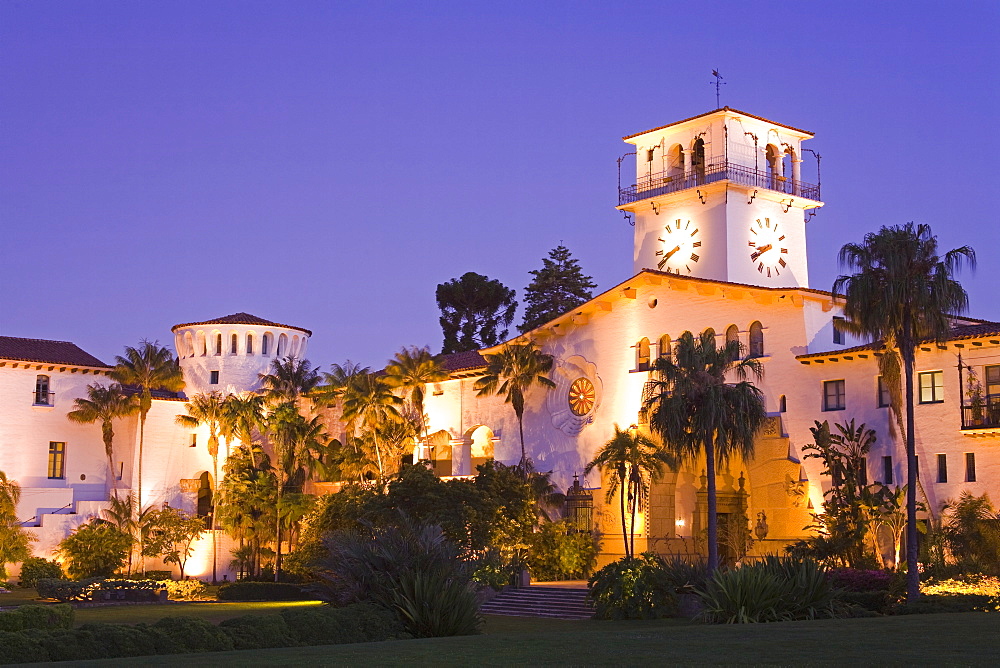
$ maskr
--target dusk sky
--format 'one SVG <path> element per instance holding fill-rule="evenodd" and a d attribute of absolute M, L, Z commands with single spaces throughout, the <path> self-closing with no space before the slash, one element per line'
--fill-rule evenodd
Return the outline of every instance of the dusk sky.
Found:
<path fill-rule="evenodd" d="M 378 367 L 403 344 L 442 347 L 434 287 L 471 270 L 498 279 L 521 295 L 533 269 L 562 241 L 603 291 L 631 276 L 632 230 L 616 207 L 617 157 L 631 149 L 620 137 L 715 109 L 712 68 L 723 74 L 722 104 L 817 133 L 806 145 L 822 154 L 823 209 L 808 224 L 811 287 L 829 289 L 838 272 L 836 250 L 884 224 L 929 222 L 944 249 L 970 243 L 979 254 L 979 270 L 960 275 L 971 296 L 970 315 L 1000 321 L 1000 227 L 998 223 L 998 86 L 1000 2 L 505 2 L 116 2 L 0 0 L 0 335 L 71 340 L 106 362 L 144 337 L 173 345 L 170 326 L 242 311 L 314 331 L 307 357 L 322 367 L 349 359 Z M 803 179 L 813 181 L 814 165 L 806 163 Z"/>

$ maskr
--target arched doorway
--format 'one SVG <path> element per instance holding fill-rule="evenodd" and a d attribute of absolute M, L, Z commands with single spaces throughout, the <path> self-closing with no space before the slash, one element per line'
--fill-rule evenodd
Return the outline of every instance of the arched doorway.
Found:
<path fill-rule="evenodd" d="M 197 493 L 196 508 L 196 513 L 198 517 L 205 519 L 207 528 L 212 528 L 213 501 L 214 503 L 210 474 L 206 471 L 201 474 L 199 478 L 199 485 Z"/>

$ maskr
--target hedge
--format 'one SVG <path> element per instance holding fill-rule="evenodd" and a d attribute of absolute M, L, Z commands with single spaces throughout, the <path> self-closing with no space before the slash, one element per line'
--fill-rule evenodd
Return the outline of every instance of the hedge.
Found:
<path fill-rule="evenodd" d="M 69 604 L 58 604 L 56 605 L 24 605 L 12 611 L 0 612 L 0 631 L 19 631 L 31 629 L 72 629 L 74 617 L 74 610 Z"/>
<path fill-rule="evenodd" d="M 86 624 L 77 629 L 54 628 L 25 630 L 20 632 L 0 631 L 0 663 L 17 663 L 116 658 L 198 652 L 380 641 L 408 637 L 393 613 L 365 604 L 356 604 L 342 608 L 326 606 L 288 610 L 279 614 L 249 615 L 224 621 L 218 627 L 202 619 L 189 617 L 166 617 L 151 625 Z"/>
<path fill-rule="evenodd" d="M 218 600 L 241 601 L 280 601 L 311 600 L 316 597 L 307 594 L 298 587 L 294 585 L 283 583 L 244 581 L 222 585 L 219 589 L 217 596 Z"/>

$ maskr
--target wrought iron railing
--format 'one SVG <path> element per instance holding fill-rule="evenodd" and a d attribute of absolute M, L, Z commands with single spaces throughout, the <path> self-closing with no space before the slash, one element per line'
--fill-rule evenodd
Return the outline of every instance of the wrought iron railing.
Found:
<path fill-rule="evenodd" d="M 961 407 L 962 415 L 962 429 L 972 429 L 995 428 L 1000 427 L 1000 397 L 990 396 L 980 405 L 965 405 Z"/>
<path fill-rule="evenodd" d="M 676 173 L 664 172 L 642 176 L 636 185 L 619 189 L 619 205 L 625 205 L 636 201 L 726 180 L 745 186 L 776 191 L 794 196 L 817 201 L 821 200 L 819 185 L 794 180 L 790 177 L 777 176 L 766 171 L 733 163 L 721 162 L 707 165 L 704 169 L 694 169 L 687 173 Z"/>

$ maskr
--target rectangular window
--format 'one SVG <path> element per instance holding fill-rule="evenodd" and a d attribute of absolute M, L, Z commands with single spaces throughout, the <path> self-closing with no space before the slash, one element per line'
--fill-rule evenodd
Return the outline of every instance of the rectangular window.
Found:
<path fill-rule="evenodd" d="M 34 405 L 50 405 L 49 376 L 43 375 L 38 375 L 36 378 L 36 383 L 34 395 Z"/>
<path fill-rule="evenodd" d="M 919 389 L 919 403 L 923 404 L 943 402 L 943 371 L 933 371 L 929 372 L 923 372 L 918 374 Z"/>
<path fill-rule="evenodd" d="M 197 447 L 197 436 L 196 432 L 191 434 L 191 439 L 189 447 Z"/>
<path fill-rule="evenodd" d="M 919 481 L 920 477 L 919 457 L 917 454 L 914 458 L 914 461 L 916 477 Z"/>
<path fill-rule="evenodd" d="M 116 479 L 120 481 L 123 477 L 123 473 L 124 463 L 125 462 L 121 461 L 119 463 L 118 471 L 116 475 Z"/>
<path fill-rule="evenodd" d="M 877 406 L 880 408 L 889 407 L 891 404 L 891 397 L 888 386 L 883 379 L 882 376 L 877 376 Z"/>
<path fill-rule="evenodd" d="M 985 392 L 988 397 L 1000 397 L 1000 365 L 985 366 L 985 384 L 986 382 Z M 996 402 L 990 401 L 991 405 Z"/>
<path fill-rule="evenodd" d="M 937 483 L 944 483 L 948 482 L 947 467 L 947 458 L 945 454 L 937 454 Z"/>
<path fill-rule="evenodd" d="M 825 411 L 842 410 L 846 407 L 845 380 L 833 380 L 831 381 L 825 381 L 823 385 L 824 391 L 824 402 L 823 406 Z"/>
<path fill-rule="evenodd" d="M 65 442 L 49 442 L 48 467 L 48 479 L 65 479 Z"/>
<path fill-rule="evenodd" d="M 891 456 L 882 456 L 882 483 L 888 485 L 893 484 L 893 464 Z"/>
<path fill-rule="evenodd" d="M 976 482 L 976 476 L 975 453 L 965 453 L 965 482 Z"/>
<path fill-rule="evenodd" d="M 210 371 L 210 384 L 218 384 L 219 382 L 219 371 Z"/>
<path fill-rule="evenodd" d="M 864 487 L 868 485 L 867 464 L 868 466 L 867 457 L 860 458 L 858 474 L 858 482 L 859 486 Z"/>
<path fill-rule="evenodd" d="M 845 333 L 838 327 L 847 320 L 844 317 L 836 316 L 833 319 L 833 344 L 843 345 L 845 342 Z"/>
<path fill-rule="evenodd" d="M 646 154 L 646 158 L 647 162 L 652 162 L 654 158 L 654 149 L 649 149 Z"/>

